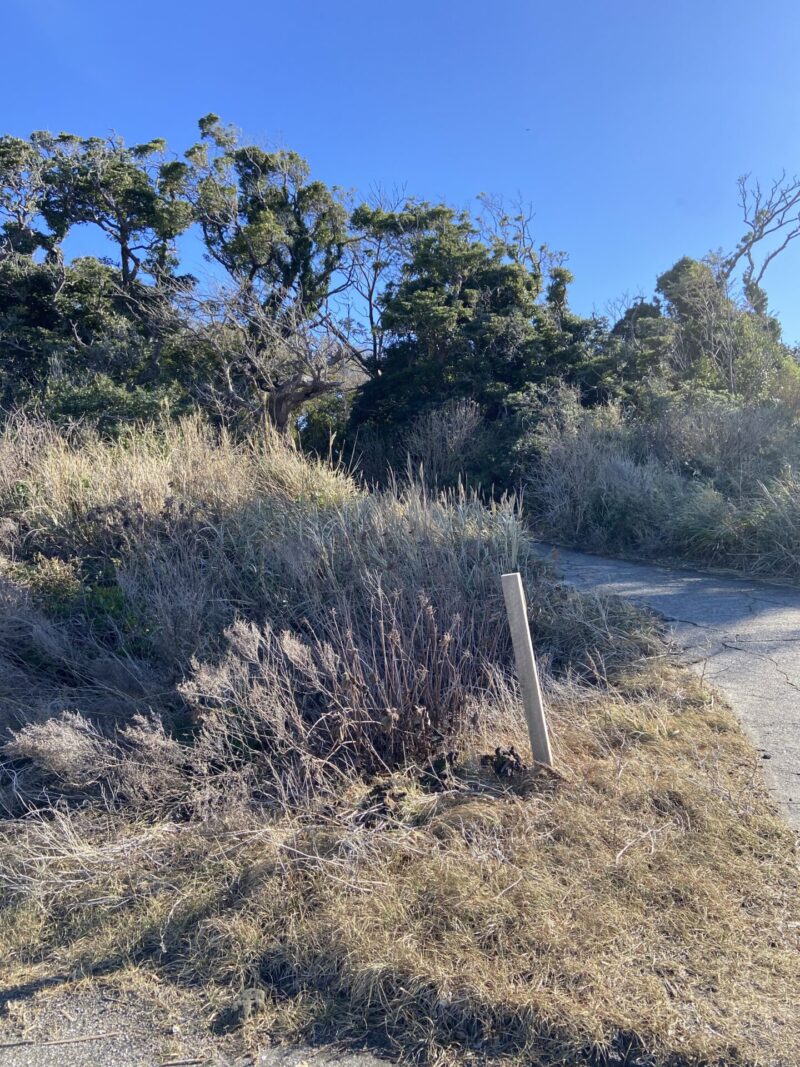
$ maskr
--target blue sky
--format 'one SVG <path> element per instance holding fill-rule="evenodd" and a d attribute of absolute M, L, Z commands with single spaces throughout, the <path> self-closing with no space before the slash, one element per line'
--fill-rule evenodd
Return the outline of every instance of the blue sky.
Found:
<path fill-rule="evenodd" d="M 350 188 L 403 185 L 409 193 L 465 206 L 481 190 L 533 202 L 539 239 L 567 252 L 576 279 L 571 302 L 580 311 L 602 310 L 621 293 L 651 292 L 656 276 L 681 256 L 733 245 L 741 230 L 735 182 L 746 171 L 767 180 L 784 170 L 800 172 L 800 9 L 795 0 L 674 0 L 660 5 L 647 0 L 484 0 L 387 2 L 292 0 L 144 0 L 123 4 L 97 0 L 6 0 L 2 25 L 5 42 L 0 73 L 1 131 L 25 136 L 33 129 L 65 129 L 85 136 L 115 130 L 133 142 L 164 135 L 177 151 L 193 142 L 198 117 L 213 110 L 254 138 L 291 147 L 308 158 L 317 177 Z M 789 341 L 800 341 L 800 242 L 767 274 L 767 290 Z"/>

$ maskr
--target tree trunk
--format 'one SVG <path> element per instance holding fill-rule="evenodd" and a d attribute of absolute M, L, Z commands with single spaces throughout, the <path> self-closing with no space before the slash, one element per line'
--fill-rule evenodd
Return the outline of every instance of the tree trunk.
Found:
<path fill-rule="evenodd" d="M 267 411 L 273 427 L 283 436 L 288 436 L 291 417 L 294 406 L 291 395 L 281 395 L 277 392 L 272 392 L 267 402 Z"/>

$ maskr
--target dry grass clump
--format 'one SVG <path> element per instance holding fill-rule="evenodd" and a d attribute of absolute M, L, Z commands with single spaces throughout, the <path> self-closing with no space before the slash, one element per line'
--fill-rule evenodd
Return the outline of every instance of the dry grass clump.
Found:
<path fill-rule="evenodd" d="M 800 1057 L 796 952 L 798 916 L 793 844 L 758 784 L 754 755 L 729 715 L 685 676 L 667 670 L 657 624 L 618 600 L 582 596 L 558 584 L 537 557 L 513 500 L 488 509 L 468 494 L 430 497 L 419 485 L 372 494 L 272 437 L 237 443 L 194 422 L 107 442 L 30 423 L 14 422 L 0 439 L 0 730 L 0 944 L 4 978 L 130 969 L 205 992 L 215 1010 L 247 986 L 265 990 L 268 1007 L 248 1029 L 377 1044 L 411 1060 L 498 1059 L 521 1064 L 790 1064 Z M 551 706 L 559 774 L 528 771 L 506 780 L 479 759 L 498 745 L 523 746 L 499 576 L 512 568 L 522 571 Z M 455 777 L 432 774 L 438 754 L 459 749 Z"/>
<path fill-rule="evenodd" d="M 251 500 L 269 495 L 297 501 L 338 502 L 356 496 L 356 487 L 344 472 L 302 456 L 269 430 L 244 442 L 235 442 L 227 433 L 214 431 L 197 417 L 159 427 L 132 427 L 110 442 L 85 429 L 65 430 L 20 416 L 7 423 L 0 434 L 0 512 L 15 523 L 28 550 L 32 544 L 62 552 L 96 547 L 106 528 L 115 524 L 142 525 L 159 520 L 166 514 L 198 511 L 205 516 L 223 515 Z"/>
<path fill-rule="evenodd" d="M 69 615 L 62 599 L 62 576 L 59 572 L 55 600 L 47 601 L 36 578 L 27 585 L 18 580 L 19 570 L 0 559 L 0 738 L 7 739 L 9 732 L 57 718 L 62 712 L 77 709 L 113 730 L 116 723 L 154 707 L 168 710 L 170 684 L 162 664 L 133 655 L 123 642 L 116 646 L 99 637 L 109 635 L 96 613 L 90 618 Z M 0 810 L 7 801 L 8 780 L 0 773 Z M 49 563 L 35 573 L 39 576 L 51 570 Z M 49 580 L 43 587 L 50 591 Z M 43 610 L 46 603 L 52 610 Z"/>
<path fill-rule="evenodd" d="M 584 411 L 570 390 L 560 393 L 529 441 L 535 455 L 524 473 L 527 507 L 534 522 L 548 537 L 600 551 L 678 557 L 770 576 L 800 577 L 800 481 L 797 474 L 797 413 L 791 405 L 734 406 L 715 399 L 675 402 L 647 416 L 630 417 L 615 404 Z"/>
<path fill-rule="evenodd" d="M 430 793 L 412 770 L 383 778 L 381 791 L 350 779 L 322 804 L 257 811 L 239 794 L 222 808 L 188 820 L 160 816 L 154 797 L 133 816 L 62 808 L 46 820 L 28 819 L 9 825 L 4 832 L 0 934 L 27 971 L 109 971 L 134 965 L 204 993 L 218 1010 L 241 988 L 265 989 L 268 1009 L 247 1027 L 252 1041 L 265 1032 L 376 1045 L 408 1058 L 430 1062 L 475 1057 L 544 1064 L 792 1064 L 800 1058 L 797 874 L 792 837 L 773 813 L 757 780 L 754 756 L 729 714 L 693 681 L 665 671 L 631 678 L 626 688 L 600 694 L 574 685 L 554 687 L 550 694 L 560 777 L 531 774 L 506 782 L 468 757 L 461 758 L 461 783 Z M 519 743 L 519 707 L 499 683 L 488 706 L 476 710 L 492 740 Z M 150 754 L 129 746 L 128 760 L 177 768 L 157 738 Z M 107 743 L 96 764 L 120 759 L 120 748 Z M 480 753 L 488 742 L 473 733 L 467 749 Z M 70 765 L 50 769 L 72 783 Z"/>
<path fill-rule="evenodd" d="M 540 647 L 553 668 L 598 677 L 654 648 L 656 628 L 618 601 L 581 597 L 554 582 L 538 558 L 511 499 L 489 509 L 466 493 L 431 499 L 419 485 L 373 495 L 360 490 L 341 472 L 310 462 L 275 437 L 237 444 L 191 421 L 178 427 L 108 442 L 65 437 L 32 423 L 11 424 L 0 444 L 7 516 L 19 529 L 5 575 L 41 619 L 33 629 L 39 637 L 54 630 L 70 651 L 70 678 L 48 671 L 53 706 L 97 714 L 99 704 L 117 700 L 121 716 L 131 705 L 116 676 L 150 677 L 172 694 L 155 699 L 158 709 L 185 720 L 194 714 L 179 684 L 188 677 L 216 678 L 205 704 L 219 703 L 222 673 L 236 674 L 230 654 L 231 635 L 251 632 L 260 652 L 242 659 L 249 686 L 294 694 L 292 745 L 306 736 L 311 760 L 358 751 L 363 766 L 393 765 L 460 731 L 467 700 L 482 689 L 492 663 L 506 663 L 511 655 L 499 586 L 501 572 L 520 568 L 533 591 L 531 613 Z M 17 657 L 33 685 L 38 651 L 22 654 L 14 625 L 7 640 L 0 620 L 0 654 Z M 93 674 L 95 695 L 69 693 Z M 105 688 L 94 667 L 104 663 L 113 676 Z M 206 698 L 194 684 L 192 706 Z M 233 703 L 240 710 L 247 702 L 239 693 Z M 364 755 L 379 745 L 381 757 Z M 25 692 L 25 675 L 14 688 Z"/>

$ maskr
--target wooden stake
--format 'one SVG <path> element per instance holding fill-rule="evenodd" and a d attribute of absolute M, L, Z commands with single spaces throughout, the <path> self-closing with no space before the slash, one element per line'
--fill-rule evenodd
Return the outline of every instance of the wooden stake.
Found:
<path fill-rule="evenodd" d="M 528 622 L 526 600 L 519 571 L 502 575 L 502 585 L 512 638 L 518 676 L 533 756 L 536 762 L 552 767 L 553 762 L 540 685 Z"/>

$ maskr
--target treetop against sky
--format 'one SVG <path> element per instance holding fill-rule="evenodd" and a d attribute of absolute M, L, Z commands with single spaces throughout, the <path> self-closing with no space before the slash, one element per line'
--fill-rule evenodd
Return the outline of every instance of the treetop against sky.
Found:
<path fill-rule="evenodd" d="M 800 170 L 800 15 L 791 0 L 773 0 L 757 9 L 742 0 L 679 0 L 666 8 L 624 0 L 601 4 L 578 0 L 556 5 L 520 0 L 495 4 L 410 1 L 402 5 L 376 5 L 357 0 L 336 6 L 314 0 L 292 5 L 233 0 L 223 7 L 210 1 L 108 5 L 95 0 L 9 0 L 4 15 L 5 52 L 0 81 L 5 106 L 1 131 L 26 136 L 34 129 L 70 130 L 84 137 L 116 129 L 130 144 L 163 135 L 178 152 L 193 139 L 197 117 L 212 110 L 239 124 L 250 138 L 288 146 L 310 160 L 315 177 L 348 188 L 403 186 L 409 194 L 466 206 L 480 190 L 533 204 L 539 238 L 568 252 L 575 280 L 571 299 L 580 312 L 599 310 L 624 293 L 650 292 L 656 276 L 679 257 L 733 246 L 742 234 L 735 180 L 747 171 L 767 182 L 784 171 Z M 798 247 L 773 265 L 765 285 L 789 341 L 800 340 L 800 311 L 794 283 L 800 261 Z"/>

